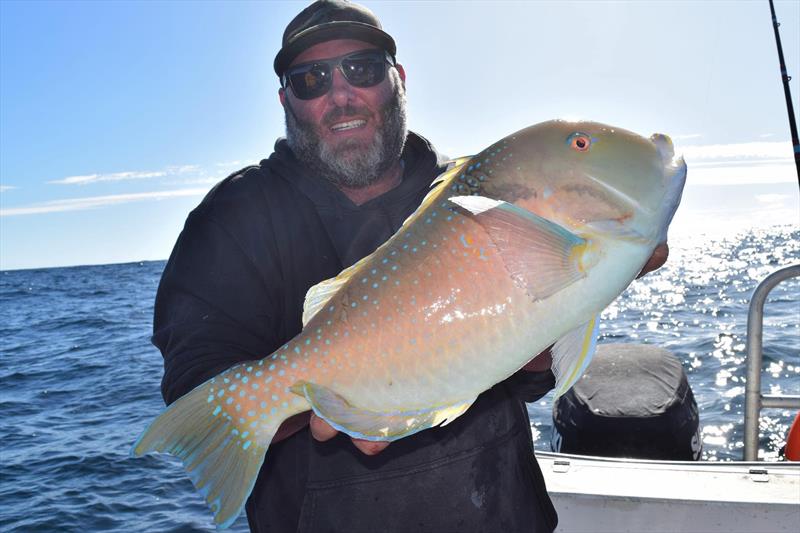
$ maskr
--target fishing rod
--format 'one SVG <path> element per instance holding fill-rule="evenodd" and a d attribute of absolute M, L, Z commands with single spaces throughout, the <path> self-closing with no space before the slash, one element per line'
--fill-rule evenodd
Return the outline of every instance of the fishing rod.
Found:
<path fill-rule="evenodd" d="M 780 24 L 777 19 L 774 7 L 773 0 L 769 0 L 775 37 L 778 53 L 783 84 L 785 97 L 789 119 L 795 161 L 798 177 L 798 184 L 800 187 L 800 141 L 794 116 L 794 111 L 790 91 L 789 81 L 792 77 L 788 75 L 784 59 L 779 32 L 779 28 Z"/>

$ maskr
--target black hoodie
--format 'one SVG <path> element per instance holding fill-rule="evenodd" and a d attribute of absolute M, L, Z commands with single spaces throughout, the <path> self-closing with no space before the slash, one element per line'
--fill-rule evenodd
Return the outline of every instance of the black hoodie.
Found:
<path fill-rule="evenodd" d="M 168 404 L 201 383 L 238 362 L 266 356 L 300 332 L 304 295 L 312 285 L 334 276 L 374 250 L 396 232 L 427 194 L 431 181 L 447 167 L 426 139 L 410 132 L 403 154 L 403 180 L 397 187 L 362 205 L 355 205 L 330 182 L 312 173 L 297 161 L 284 139 L 277 142 L 273 154 L 257 166 L 247 167 L 219 183 L 189 215 L 163 274 L 156 299 L 153 342 L 164 354 L 163 396 Z M 343 434 L 323 444 L 312 439 L 307 428 L 270 448 L 246 508 L 251 531 L 434 532 L 453 531 L 550 532 L 557 519 L 532 452 L 530 428 L 523 401 L 535 401 L 554 386 L 553 374 L 521 372 L 481 395 L 465 414 L 445 427 L 429 429 L 394 443 L 377 456 L 362 455 Z"/>

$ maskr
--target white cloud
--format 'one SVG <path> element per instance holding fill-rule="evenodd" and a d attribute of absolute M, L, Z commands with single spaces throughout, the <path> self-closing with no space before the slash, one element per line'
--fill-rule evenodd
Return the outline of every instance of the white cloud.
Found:
<path fill-rule="evenodd" d="M 696 133 L 692 133 L 694 134 L 680 134 L 672 136 L 671 137 L 672 140 L 683 140 L 701 138 L 703 134 Z"/>
<path fill-rule="evenodd" d="M 759 135 L 759 138 L 767 138 L 772 137 L 775 135 L 772 133 L 764 133 Z"/>
<path fill-rule="evenodd" d="M 60 179 L 48 181 L 49 184 L 66 185 L 86 185 L 101 182 L 114 182 L 156 178 L 170 176 L 178 176 L 188 174 L 196 174 L 195 180 L 181 181 L 171 183 L 205 183 L 208 181 L 196 181 L 197 179 L 206 180 L 209 173 L 205 169 L 198 165 L 169 165 L 162 170 L 152 171 L 130 171 L 110 173 L 99 173 L 66 177 Z M 215 168 L 225 167 L 232 168 L 242 165 L 240 161 L 231 161 L 229 162 L 213 164 Z"/>
<path fill-rule="evenodd" d="M 798 180 L 794 164 L 770 164 L 736 165 L 702 166 L 693 167 L 691 163 L 687 161 L 688 172 L 687 177 L 687 184 L 694 185 L 733 185 L 779 183 L 792 182 Z"/>
<path fill-rule="evenodd" d="M 190 172 L 197 172 L 201 171 L 201 167 L 198 165 L 174 165 L 166 167 L 166 174 L 182 174 Z"/>
<path fill-rule="evenodd" d="M 154 200 L 163 200 L 173 198 L 205 195 L 208 191 L 207 187 L 137 193 L 99 196 L 50 201 L 19 207 L 0 209 L 0 217 L 41 214 L 47 213 L 84 210 L 139 201 Z"/>
<path fill-rule="evenodd" d="M 682 152 L 686 160 L 725 159 L 747 159 L 756 158 L 785 159 L 792 160 L 793 154 L 793 148 L 789 141 L 772 142 L 761 141 L 757 142 L 725 144 L 700 145 L 680 147 L 677 151 Z"/>
<path fill-rule="evenodd" d="M 797 179 L 791 142 L 786 141 L 774 142 L 759 141 L 755 142 L 707 145 L 679 146 L 677 152 L 682 153 L 688 166 L 687 183 L 699 185 L 732 185 L 791 182 Z"/>
<path fill-rule="evenodd" d="M 17 187 L 16 186 L 4 185 L 0 185 L 0 192 L 5 192 L 10 190 L 17 189 Z"/>
<path fill-rule="evenodd" d="M 782 203 L 790 197 L 788 195 L 778 194 L 762 194 L 754 196 L 759 203 L 771 204 Z"/>
<path fill-rule="evenodd" d="M 75 176 L 70 176 L 62 179 L 46 182 L 51 184 L 72 185 L 85 185 L 90 183 L 144 179 L 164 176 L 168 173 L 164 171 L 154 171 L 150 172 L 121 172 L 105 174 L 95 174 Z"/>

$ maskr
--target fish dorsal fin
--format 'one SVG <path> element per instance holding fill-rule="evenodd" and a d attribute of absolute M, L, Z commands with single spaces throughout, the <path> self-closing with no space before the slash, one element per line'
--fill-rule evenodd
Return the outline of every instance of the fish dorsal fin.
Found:
<path fill-rule="evenodd" d="M 445 181 L 457 174 L 460 170 L 468 161 L 475 156 L 464 156 L 448 161 L 446 170 L 437 177 L 431 184 L 431 188 L 432 188 L 440 183 Z"/>
<path fill-rule="evenodd" d="M 551 350 L 553 360 L 551 368 L 556 378 L 555 399 L 569 390 L 580 377 L 588 366 L 594 354 L 596 348 L 600 317 L 597 315 L 588 322 L 573 329 L 557 341 Z"/>
<path fill-rule="evenodd" d="M 468 162 L 472 159 L 472 155 L 468 157 L 461 157 L 448 162 L 447 170 L 438 176 L 431 184 L 430 189 L 418 208 L 404 221 L 402 227 L 407 226 L 412 219 L 430 205 L 434 201 L 434 197 L 446 187 L 439 187 L 440 184 L 450 180 L 457 176 Z"/>
<path fill-rule="evenodd" d="M 350 278 L 353 272 L 370 258 L 372 254 L 370 254 L 349 267 L 341 271 L 336 277 L 324 280 L 313 286 L 307 292 L 305 298 L 302 318 L 303 328 L 311 319 Z"/>
<path fill-rule="evenodd" d="M 299 381 L 289 388 L 292 392 L 306 398 L 316 415 L 322 418 L 337 430 L 342 431 L 355 438 L 374 441 L 393 441 L 432 427 L 446 425 L 465 412 L 476 398 L 460 401 L 450 404 L 418 409 L 395 409 L 390 412 L 377 412 L 351 405 L 346 399 L 326 387 L 313 383 Z"/>
<path fill-rule="evenodd" d="M 591 249 L 589 242 L 558 225 L 513 204 L 479 196 L 455 196 L 448 199 L 460 207 L 488 233 L 514 283 L 528 294 L 534 301 L 544 299 L 572 283 L 586 276 L 586 271 L 596 262 L 596 255 Z"/>

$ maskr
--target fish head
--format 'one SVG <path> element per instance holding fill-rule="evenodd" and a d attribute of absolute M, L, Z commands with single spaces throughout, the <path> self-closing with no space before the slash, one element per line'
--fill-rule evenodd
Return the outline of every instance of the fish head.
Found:
<path fill-rule="evenodd" d="M 512 203 L 579 233 L 587 228 L 636 235 L 656 243 L 666 239 L 666 230 L 679 203 L 686 175 L 686 165 L 681 157 L 676 157 L 670 137 L 662 134 L 655 134 L 647 138 L 627 130 L 594 122 L 554 120 L 529 127 L 500 141 L 474 158 L 467 169 L 472 168 L 472 173 L 480 172 L 483 177 L 482 195 Z"/>

